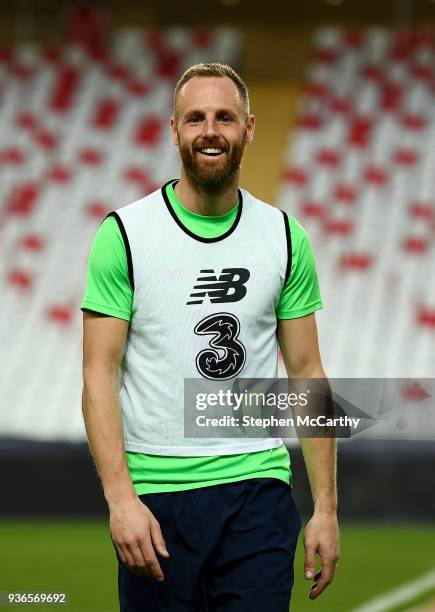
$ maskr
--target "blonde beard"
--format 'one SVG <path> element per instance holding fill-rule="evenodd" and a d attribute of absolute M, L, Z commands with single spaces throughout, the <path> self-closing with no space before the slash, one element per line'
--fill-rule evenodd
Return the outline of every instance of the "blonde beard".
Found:
<path fill-rule="evenodd" d="M 179 145 L 180 156 L 183 166 L 186 175 L 195 187 L 205 191 L 215 193 L 226 189 L 233 181 L 241 166 L 245 147 L 245 140 L 237 148 L 232 151 L 232 155 L 221 168 L 215 168 L 211 173 L 205 172 L 195 160 L 190 149 L 187 149 L 187 155 L 185 155 L 183 147 Z"/>

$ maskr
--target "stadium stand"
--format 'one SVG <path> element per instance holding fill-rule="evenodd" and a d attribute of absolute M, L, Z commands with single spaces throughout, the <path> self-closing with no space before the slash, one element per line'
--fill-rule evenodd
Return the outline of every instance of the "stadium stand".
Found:
<path fill-rule="evenodd" d="M 300 103 L 300 114 L 297 129 L 290 133 L 277 205 L 295 214 L 312 238 L 326 309 L 318 314 L 320 340 L 328 375 L 332 377 L 430 377 L 434 375 L 435 351 L 435 278 L 433 274 L 435 259 L 434 151 L 435 127 L 434 105 L 435 75 L 433 70 L 435 35 L 433 30 L 390 30 L 375 28 L 362 31 L 330 28 L 323 28 L 315 34 L 305 88 Z"/>
<path fill-rule="evenodd" d="M 178 174 L 178 157 L 166 128 L 174 80 L 187 65 L 217 58 L 237 66 L 240 52 L 240 35 L 233 29 L 195 30 L 180 27 L 163 30 L 119 29 L 110 38 L 103 17 L 83 9 L 71 14 L 65 29 L 65 43 L 55 48 L 22 43 L 0 53 L 0 87 L 2 106 L 0 113 L 0 261 L 2 292 L 0 327 L 0 384 L 4 408 L 0 412 L 0 430 L 2 437 L 82 441 L 84 434 L 81 412 L 81 302 L 85 285 L 87 257 L 95 231 L 107 212 L 145 195 Z M 433 69 L 435 35 L 431 31 L 343 30 L 328 28 L 316 32 L 296 131 L 290 135 L 277 205 L 300 219 L 312 238 L 326 309 L 318 313 L 319 333 L 326 371 L 331 378 L 431 377 L 435 360 L 435 283 L 429 272 L 434 261 L 435 215 L 433 165 L 435 130 L 432 108 L 435 85 Z M 429 432 L 425 419 L 420 436 Z"/>
<path fill-rule="evenodd" d="M 2 295 L 0 325 L 0 381 L 1 393 L 0 430 L 2 437 L 29 438 L 39 440 L 84 440 L 81 410 L 81 360 L 82 314 L 79 308 L 86 282 L 86 266 L 90 245 L 100 222 L 109 211 L 142 197 L 179 173 L 176 148 L 171 143 L 167 123 L 170 112 L 174 82 L 182 70 L 199 61 L 221 60 L 237 66 L 240 46 L 238 33 L 229 28 L 196 30 L 179 27 L 163 30 L 123 29 L 116 31 L 108 44 L 105 21 L 98 14 L 82 8 L 69 16 L 64 44 L 56 48 L 22 43 L 0 52 L 0 110 L 0 262 Z"/>

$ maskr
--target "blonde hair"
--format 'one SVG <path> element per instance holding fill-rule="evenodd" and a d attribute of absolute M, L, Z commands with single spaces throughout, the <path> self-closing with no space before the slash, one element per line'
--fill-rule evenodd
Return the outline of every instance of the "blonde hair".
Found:
<path fill-rule="evenodd" d="M 228 77 L 234 82 L 237 87 L 244 109 L 246 119 L 250 113 L 249 93 L 246 85 L 239 75 L 228 64 L 214 63 L 199 63 L 188 68 L 183 74 L 176 85 L 174 92 L 173 103 L 173 112 L 175 117 L 177 118 L 177 98 L 180 90 L 189 80 L 196 76 L 205 77 Z"/>

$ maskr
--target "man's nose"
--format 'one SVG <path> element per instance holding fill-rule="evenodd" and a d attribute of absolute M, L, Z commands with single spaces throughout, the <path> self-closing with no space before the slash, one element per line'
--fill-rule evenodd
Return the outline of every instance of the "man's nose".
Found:
<path fill-rule="evenodd" d="M 203 135 L 209 137 L 214 137 L 218 135 L 219 134 L 217 121 L 213 118 L 209 118 L 204 121 L 203 126 L 204 130 Z"/>

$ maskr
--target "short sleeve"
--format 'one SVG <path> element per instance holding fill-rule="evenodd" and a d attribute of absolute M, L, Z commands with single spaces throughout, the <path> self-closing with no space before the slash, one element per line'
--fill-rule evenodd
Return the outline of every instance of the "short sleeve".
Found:
<path fill-rule="evenodd" d="M 277 319 L 291 319 L 305 316 L 323 307 L 311 243 L 308 234 L 296 219 L 289 215 L 289 220 L 292 249 L 292 259 L 289 277 L 282 290 L 276 312 Z"/>
<path fill-rule="evenodd" d="M 123 239 L 115 217 L 106 217 L 98 229 L 91 247 L 87 270 L 87 282 L 85 294 L 81 304 L 81 310 L 90 310 L 127 320 L 132 320 L 133 291 L 129 278 L 127 256 Z"/>

